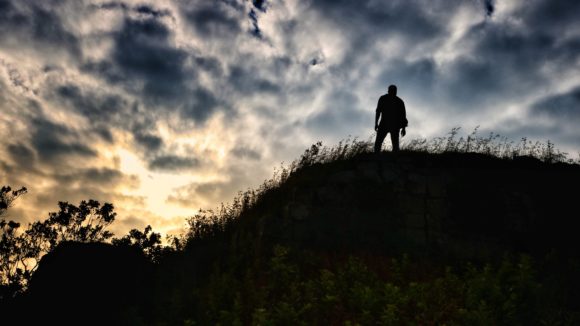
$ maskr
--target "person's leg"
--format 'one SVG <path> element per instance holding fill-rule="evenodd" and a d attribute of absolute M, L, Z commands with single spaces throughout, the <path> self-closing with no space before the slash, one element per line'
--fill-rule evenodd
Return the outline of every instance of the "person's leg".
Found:
<path fill-rule="evenodd" d="M 397 129 L 389 131 L 390 133 L 392 145 L 392 151 L 394 152 L 399 151 L 399 130 Z"/>
<path fill-rule="evenodd" d="M 374 148 L 375 153 L 379 153 L 381 150 L 382 145 L 385 138 L 387 134 L 387 130 L 379 128 L 377 131 L 377 133 Z"/>

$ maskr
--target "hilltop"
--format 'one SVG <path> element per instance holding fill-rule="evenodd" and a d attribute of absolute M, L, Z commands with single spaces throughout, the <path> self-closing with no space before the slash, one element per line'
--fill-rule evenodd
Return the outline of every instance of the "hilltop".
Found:
<path fill-rule="evenodd" d="M 112 248 L 70 243 L 44 257 L 27 296 L 18 304 L 25 310 L 41 301 L 40 310 L 48 314 L 63 305 L 78 306 L 79 299 L 111 314 L 102 313 L 99 322 L 115 320 L 123 324 L 183 325 L 214 324 L 387 324 L 503 324 L 578 323 L 580 314 L 577 297 L 580 291 L 577 226 L 577 187 L 580 182 L 580 165 L 562 160 L 541 160 L 536 156 L 514 155 L 509 158 L 480 153 L 453 151 L 434 153 L 419 151 L 373 154 L 363 142 L 327 149 L 316 143 L 290 166 L 282 169 L 259 188 L 242 193 L 230 204 L 213 211 L 204 211 L 189 220 L 190 230 L 173 249 L 160 254 L 148 265 L 129 252 L 111 253 Z M 109 286 L 106 293 L 98 293 L 104 285 L 92 286 L 87 293 L 73 285 L 59 295 L 49 282 L 66 272 L 100 278 L 115 280 L 117 284 L 131 283 L 117 292 Z M 76 261 L 98 259 L 103 269 L 66 264 L 67 256 Z M 134 275 L 115 271 L 112 264 L 121 264 Z M 107 309 L 106 296 L 116 299 L 115 309 Z M 70 282 L 82 283 L 82 277 L 71 277 Z M 131 261 L 139 262 L 139 268 L 129 266 Z M 49 304 L 51 295 L 60 300 Z"/>
<path fill-rule="evenodd" d="M 259 189 L 241 194 L 232 206 L 199 215 L 190 221 L 196 236 L 185 250 L 186 256 L 174 262 L 173 271 L 183 272 L 184 265 L 190 264 L 191 273 L 185 272 L 184 279 L 194 289 L 197 282 L 203 284 L 200 296 L 205 303 L 191 301 L 198 311 L 190 316 L 187 309 L 174 311 L 174 315 L 188 315 L 201 323 L 246 324 L 383 324 L 387 325 L 452 323 L 465 324 L 503 324 L 576 323 L 579 309 L 577 298 L 580 282 L 577 278 L 579 241 L 577 236 L 576 187 L 580 181 L 580 166 L 566 163 L 547 163 L 528 155 L 509 159 L 477 153 L 441 153 L 409 152 L 373 154 L 355 148 L 348 153 L 314 145 L 294 165 L 280 171 L 278 178 Z M 188 300 L 182 297 L 172 303 Z"/>
<path fill-rule="evenodd" d="M 548 164 L 532 157 L 520 157 L 510 160 L 474 153 L 454 153 L 434 154 L 411 152 L 400 153 L 362 154 L 349 159 L 311 165 L 295 172 L 278 187 L 241 214 L 240 218 L 254 221 L 240 224 L 239 228 L 246 228 L 258 238 L 270 243 L 280 243 L 307 248 L 322 248 L 336 250 L 360 250 L 379 253 L 397 253 L 416 249 L 425 252 L 456 255 L 469 247 L 475 250 L 472 254 L 492 254 L 497 250 L 513 250 L 530 253 L 541 253 L 554 249 L 576 251 L 580 244 L 576 237 L 578 218 L 576 207 L 577 187 L 580 183 L 580 166 L 566 163 Z"/>

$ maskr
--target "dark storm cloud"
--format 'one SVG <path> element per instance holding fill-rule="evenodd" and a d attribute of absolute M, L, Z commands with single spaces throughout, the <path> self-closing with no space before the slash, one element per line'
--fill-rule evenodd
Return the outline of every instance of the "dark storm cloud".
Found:
<path fill-rule="evenodd" d="M 428 14 L 431 10 L 443 14 L 447 11 L 451 12 L 448 7 L 433 5 L 428 5 L 420 1 L 399 1 L 379 2 L 368 0 L 361 1 L 339 0 L 312 1 L 311 8 L 317 11 L 325 21 L 332 24 L 345 35 L 348 36 L 349 45 L 343 62 L 337 67 L 342 70 L 360 69 L 358 61 L 362 54 L 376 46 L 377 42 L 382 42 L 389 37 L 401 37 L 407 43 L 420 45 L 424 42 L 430 42 L 444 36 L 444 29 L 445 23 Z M 456 1 L 452 3 L 461 3 Z"/>
<path fill-rule="evenodd" d="M 416 91 L 426 96 L 433 96 L 432 90 L 437 86 L 437 81 L 441 76 L 436 64 L 432 58 L 423 58 L 415 61 L 395 60 L 388 65 L 377 78 L 376 83 L 379 85 L 384 85 L 385 92 L 388 85 L 394 83 L 402 90 L 407 93 L 411 93 L 410 90 Z"/>
<path fill-rule="evenodd" d="M 458 58 L 449 64 L 447 68 L 450 77 L 442 80 L 445 92 L 451 96 L 450 101 L 460 105 L 468 103 L 477 103 L 477 105 L 464 106 L 464 110 L 474 109 L 499 104 L 504 101 L 527 96 L 535 88 L 550 82 L 551 76 L 544 73 L 542 69 L 546 63 L 552 63 L 564 73 L 568 66 L 573 66 L 579 55 L 574 51 L 580 44 L 577 40 L 561 40 L 560 35 L 548 33 L 549 29 L 532 33 L 527 29 L 518 28 L 509 22 L 485 22 L 472 27 L 464 38 L 464 42 L 475 42 L 475 47 L 470 56 Z"/>
<path fill-rule="evenodd" d="M 221 63 L 214 58 L 193 57 L 186 51 L 177 47 L 172 41 L 173 31 L 161 20 L 155 18 L 135 19 L 125 17 L 123 27 L 113 36 L 114 48 L 109 61 L 95 62 L 89 62 L 84 66 L 87 71 L 100 75 L 114 85 L 121 85 L 136 95 L 140 96 L 148 107 L 155 107 L 158 114 L 170 111 L 178 112 L 183 118 L 191 119 L 199 122 L 203 122 L 214 113 L 218 106 L 227 106 L 209 90 L 199 85 L 197 78 L 198 74 L 194 68 L 199 68 L 213 75 L 219 75 L 221 71 Z"/>
<path fill-rule="evenodd" d="M 474 51 L 474 56 L 478 59 L 482 59 L 490 62 L 503 69 L 509 69 L 529 71 L 540 63 L 553 58 L 557 55 L 556 40 L 558 36 L 545 33 L 536 33 L 532 34 L 526 30 L 516 28 L 506 23 L 483 23 L 476 26 L 466 35 L 466 39 L 471 40 L 478 40 L 477 45 Z"/>
<path fill-rule="evenodd" d="M 7 150 L 13 162 L 18 166 L 24 169 L 34 170 L 34 166 L 36 161 L 36 155 L 34 151 L 27 145 L 22 143 L 17 143 L 13 144 L 10 144 L 7 146 Z"/>
<path fill-rule="evenodd" d="M 59 183 L 62 186 L 73 184 L 89 184 L 101 186 L 114 186 L 120 184 L 125 184 L 129 186 L 135 186 L 138 182 L 137 176 L 130 176 L 125 174 L 118 170 L 106 167 L 100 168 L 81 168 L 72 172 L 58 172 L 54 177 Z"/>
<path fill-rule="evenodd" d="M 122 2 L 104 2 L 106 3 L 96 4 L 91 4 L 91 7 L 96 9 L 109 10 L 119 10 L 117 9 L 124 10 L 129 10 L 130 7 L 126 4 Z"/>
<path fill-rule="evenodd" d="M 577 124 L 580 123 L 580 86 L 566 93 L 554 95 L 544 99 L 532 105 L 531 114 L 538 115 L 547 116 L 564 124 L 569 123 L 573 123 Z"/>
<path fill-rule="evenodd" d="M 366 116 L 356 108 L 360 107 L 357 96 L 347 90 L 334 90 L 326 98 L 324 110 L 311 117 L 306 121 L 306 125 L 309 129 L 318 134 L 332 135 L 337 133 L 346 136 L 348 131 L 366 124 L 371 125 L 373 121 L 365 121 Z"/>
<path fill-rule="evenodd" d="M 136 142 L 147 154 L 156 152 L 162 148 L 164 142 L 162 138 L 158 136 L 151 133 L 146 133 L 146 130 L 136 129 L 134 132 L 134 139 Z"/>
<path fill-rule="evenodd" d="M 259 26 L 258 21 L 258 15 L 254 9 L 251 9 L 248 15 L 252 23 L 252 27 L 253 27 L 251 31 L 252 35 L 253 35 L 258 38 L 262 38 L 262 32 Z"/>
<path fill-rule="evenodd" d="M 205 71 L 206 71 L 215 76 L 221 76 L 223 73 L 223 69 L 221 61 L 215 58 L 209 57 L 203 57 L 199 56 L 194 58 L 194 62 L 197 67 Z"/>
<path fill-rule="evenodd" d="M 32 40 L 34 47 L 38 47 L 47 46 L 54 49 L 59 48 L 64 48 L 75 57 L 80 57 L 81 54 L 79 40 L 75 35 L 66 29 L 62 22 L 62 20 L 54 10 L 48 9 L 52 3 L 58 6 L 58 2 L 49 2 L 17 0 L 13 1 L 9 0 L 0 0 L 0 43 L 16 46 L 21 46 L 24 44 L 17 44 L 24 40 Z"/>
<path fill-rule="evenodd" d="M 265 13 L 266 12 L 269 5 L 269 2 L 266 0 L 252 0 L 252 3 L 255 8 Z"/>
<path fill-rule="evenodd" d="M 57 87 L 55 91 L 56 94 L 79 113 L 87 118 L 90 122 L 108 122 L 117 121 L 122 119 L 121 115 L 124 113 L 127 103 L 124 99 L 119 96 L 108 94 L 99 94 L 83 92 L 77 85 L 72 84 L 68 84 Z"/>
<path fill-rule="evenodd" d="M 493 14 L 495 10 L 495 0 L 484 0 L 484 7 L 486 14 L 486 16 L 491 17 Z"/>
<path fill-rule="evenodd" d="M 104 3 L 96 4 L 91 4 L 90 7 L 95 9 L 102 10 L 120 10 L 126 13 L 129 12 L 133 12 L 138 14 L 149 15 L 157 18 L 161 17 L 172 16 L 171 11 L 167 9 L 157 9 L 149 5 L 141 4 L 142 5 L 132 6 L 128 5 L 122 2 L 108 2 Z"/>
<path fill-rule="evenodd" d="M 171 12 L 167 9 L 163 10 L 158 10 L 150 6 L 146 5 L 138 5 L 138 6 L 134 8 L 137 13 L 150 15 L 156 17 L 160 17 L 171 16 Z"/>
<path fill-rule="evenodd" d="M 30 125 L 32 138 L 31 144 L 38 156 L 38 159 L 43 162 L 51 162 L 55 163 L 59 160 L 66 157 L 80 157 L 89 158 L 97 156 L 97 152 L 84 142 L 79 134 L 63 124 L 56 123 L 42 117 L 35 117 L 30 121 Z"/>
<path fill-rule="evenodd" d="M 390 33 L 401 33 L 412 41 L 425 40 L 440 33 L 443 25 L 428 15 L 429 10 L 442 10 L 435 5 L 430 7 L 420 1 L 393 1 L 380 3 L 370 0 L 357 1 L 343 0 L 323 0 L 311 2 L 312 8 L 319 11 L 327 19 L 332 21 L 344 31 L 355 34 L 360 31 L 368 31 L 367 35 L 363 34 L 353 38 L 355 41 L 362 38 L 370 38 Z"/>
<path fill-rule="evenodd" d="M 252 26 L 250 33 L 257 38 L 262 39 L 263 35 L 262 31 L 259 25 L 259 12 L 266 13 L 269 6 L 269 2 L 265 0 L 252 0 L 253 8 L 249 10 L 248 16 L 251 22 Z"/>
<path fill-rule="evenodd" d="M 240 65 L 230 67 L 229 84 L 233 86 L 237 90 L 245 94 L 262 93 L 276 93 L 280 91 L 280 87 L 273 82 L 258 76 L 256 71 L 250 70 L 251 68 Z"/>
<path fill-rule="evenodd" d="M 217 106 L 226 106 L 227 104 L 222 102 L 221 100 L 215 97 L 213 93 L 206 89 L 201 87 L 191 92 L 190 96 L 181 108 L 182 117 L 191 119 L 202 122 L 207 120 L 216 110 Z"/>
<path fill-rule="evenodd" d="M 580 2 L 576 1 L 562 0 L 546 0 L 544 1 L 537 1 L 527 2 L 519 14 L 522 19 L 527 23 L 526 27 L 534 31 L 548 31 L 552 33 L 560 33 L 572 31 L 574 27 L 578 27 L 580 23 L 578 19 L 578 12 L 580 12 Z"/>
<path fill-rule="evenodd" d="M 148 165 L 149 169 L 158 171 L 177 172 L 181 172 L 193 169 L 200 165 L 200 161 L 194 158 L 174 155 L 165 155 L 156 157 L 150 161 Z"/>
<path fill-rule="evenodd" d="M 340 50 L 344 53 L 340 56 L 340 61 L 336 63 L 336 57 L 329 68 L 332 73 L 337 75 L 350 74 L 358 70 L 362 75 L 373 74 L 378 69 L 384 69 L 389 67 L 389 62 L 385 62 L 391 51 L 388 47 L 377 51 L 377 47 L 392 42 L 394 53 L 400 47 L 408 49 L 404 52 L 410 54 L 410 50 L 416 47 L 437 43 L 447 38 L 446 19 L 452 17 L 456 3 L 458 7 L 462 5 L 462 1 L 452 1 L 446 7 L 439 2 L 417 1 L 390 1 L 380 2 L 368 0 L 358 1 L 339 0 L 339 1 L 322 0 L 312 2 L 309 9 L 316 11 L 323 25 L 337 31 L 343 37 L 344 45 Z M 311 65 L 326 62 L 325 57 L 333 54 L 329 53 L 323 53 L 308 60 Z M 352 87 L 356 87 L 357 80 L 353 80 L 348 77 L 343 81 L 353 83 Z M 288 33 L 292 33 L 296 27 L 290 27 Z M 295 21 L 296 26 L 300 26 L 301 22 Z M 393 82 L 392 78 L 387 78 L 389 83 Z M 428 52 L 423 51 L 423 55 L 429 55 Z M 299 42 L 295 48 L 301 48 Z M 404 56 L 396 59 L 404 60 Z M 370 57 L 374 57 L 373 61 L 369 61 Z"/>
<path fill-rule="evenodd" d="M 101 126 L 94 126 L 93 128 L 95 133 L 100 136 L 100 138 L 107 142 L 111 144 L 114 143 L 114 139 L 113 134 L 108 126 L 104 125 L 99 125 Z"/>
<path fill-rule="evenodd" d="M 138 78 L 145 82 L 142 95 L 155 100 L 159 99 L 169 101 L 183 94 L 185 87 L 184 83 L 187 79 L 187 72 L 184 66 L 188 55 L 185 51 L 176 48 L 169 43 L 170 31 L 165 24 L 156 19 L 134 20 L 127 17 L 121 30 L 115 37 L 115 47 L 111 58 L 119 69 L 126 82 L 130 82 L 131 78 Z"/>
<path fill-rule="evenodd" d="M 155 134 L 154 121 L 148 112 L 135 103 L 131 104 L 124 98 L 119 95 L 80 87 L 74 84 L 69 83 L 64 85 L 56 86 L 48 98 L 61 105 L 64 105 L 74 112 L 84 116 L 90 124 L 93 133 L 97 134 L 100 138 L 110 143 L 114 142 L 112 129 L 117 128 L 128 131 L 133 134 L 135 142 L 139 145 L 147 152 L 154 152 L 160 149 L 163 144 L 163 140 Z"/>
<path fill-rule="evenodd" d="M 210 2 L 201 6 L 185 12 L 185 17 L 189 23 L 200 36 L 205 38 L 226 37 L 230 37 L 240 33 L 241 29 L 240 18 L 231 15 L 224 4 L 223 6 L 219 1 L 216 2 Z"/>
<path fill-rule="evenodd" d="M 500 95 L 506 95 L 511 91 L 515 94 L 514 90 L 510 90 L 510 78 L 518 78 L 509 74 L 509 70 L 500 65 L 494 63 L 492 58 L 489 60 L 475 60 L 468 58 L 463 58 L 455 61 L 450 68 L 450 75 L 447 80 L 442 80 L 443 84 L 443 88 L 448 90 L 444 94 L 448 97 L 448 101 L 453 104 L 449 111 L 461 111 L 463 112 L 480 110 L 501 101 Z M 516 84 L 521 92 L 521 85 Z M 465 105 L 471 102 L 475 105 Z"/>

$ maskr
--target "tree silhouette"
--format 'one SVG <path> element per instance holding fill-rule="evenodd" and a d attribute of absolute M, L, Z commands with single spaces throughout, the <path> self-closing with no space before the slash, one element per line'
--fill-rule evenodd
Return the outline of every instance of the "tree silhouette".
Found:
<path fill-rule="evenodd" d="M 12 202 L 22 195 L 26 193 L 27 189 L 23 187 L 17 190 L 12 190 L 12 188 L 8 186 L 3 186 L 0 190 L 0 216 L 4 214 L 7 209 L 11 206 Z"/>
<path fill-rule="evenodd" d="M 152 232 L 152 228 L 149 224 L 142 232 L 136 229 L 130 230 L 128 234 L 123 237 L 119 239 L 113 239 L 112 242 L 113 245 L 135 247 L 139 249 L 148 257 L 153 261 L 157 261 L 162 252 L 163 248 L 161 244 L 161 235 L 158 233 Z"/>
<path fill-rule="evenodd" d="M 83 201 L 77 206 L 64 202 L 59 202 L 59 211 L 49 213 L 48 219 L 31 223 L 23 230 L 20 223 L 0 219 L 0 300 L 11 297 L 25 289 L 32 274 L 37 268 L 41 258 L 56 247 L 60 242 L 67 241 L 90 242 L 102 242 L 111 238 L 113 234 L 105 229 L 114 221 L 116 216 L 113 205 L 109 203 L 100 204 L 97 200 Z M 0 192 L 0 214 L 4 213 L 11 205 L 13 201 L 26 192 L 26 187 L 13 191 L 10 187 L 4 186 Z"/>
<path fill-rule="evenodd" d="M 78 207 L 67 202 L 59 202 L 59 212 L 55 212 L 49 213 L 49 218 L 45 222 L 50 229 L 55 230 L 56 242 L 65 241 L 94 242 L 104 241 L 112 237 L 112 233 L 104 229 L 114 221 L 116 216 L 113 205 L 107 202 L 101 206 L 99 202 L 95 200 L 90 200 L 86 201 L 82 201 Z"/>

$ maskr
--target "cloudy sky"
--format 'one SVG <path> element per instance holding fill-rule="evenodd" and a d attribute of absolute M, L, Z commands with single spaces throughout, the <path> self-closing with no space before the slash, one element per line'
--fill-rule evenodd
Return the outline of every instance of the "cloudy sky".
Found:
<path fill-rule="evenodd" d="M 331 145 L 351 135 L 367 140 L 373 133 L 375 103 L 391 83 L 399 86 L 399 95 L 406 103 L 409 121 L 408 138 L 441 136 L 457 125 L 468 131 L 479 125 L 483 134 L 493 131 L 517 141 L 522 137 L 554 141 L 560 149 L 578 156 L 580 141 L 580 1 L 572 0 L 309 0 L 160 0 L 152 1 L 42 0 L 0 0 L 0 184 L 30 189 L 8 213 L 8 218 L 24 221 L 45 218 L 62 200 L 74 203 L 90 198 L 114 203 L 119 214 L 115 229 L 118 234 L 150 224 L 159 232 L 177 232 L 199 208 L 211 208 L 230 200 L 238 191 L 259 185 L 282 162 L 290 162 L 317 139 Z"/>

